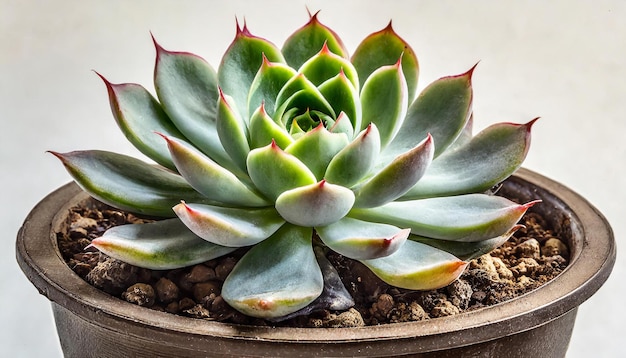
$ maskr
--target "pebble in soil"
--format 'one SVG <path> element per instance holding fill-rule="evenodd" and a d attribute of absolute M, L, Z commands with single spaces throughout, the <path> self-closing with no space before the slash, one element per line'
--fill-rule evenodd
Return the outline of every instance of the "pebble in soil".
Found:
<path fill-rule="evenodd" d="M 355 300 L 355 306 L 343 312 L 323 311 L 273 324 L 260 319 L 248 317 L 231 308 L 220 295 L 222 283 L 244 252 L 239 250 L 227 256 L 182 269 L 159 271 L 139 268 L 109 257 L 88 246 L 91 240 L 99 236 L 112 226 L 130 223 L 142 223 L 150 221 L 92 201 L 88 204 L 71 209 L 66 230 L 57 234 L 59 247 L 68 265 L 80 276 L 95 287 L 129 302 L 160 311 L 196 318 L 243 324 L 315 327 L 350 327 L 422 320 L 453 315 L 506 301 L 540 286 L 556 276 L 567 266 L 569 253 L 567 245 L 552 231 L 548 229 L 542 217 L 533 213 L 526 214 L 522 220 L 525 227 L 499 248 L 472 261 L 459 280 L 441 289 L 429 291 L 414 291 L 395 288 L 384 283 L 362 264 L 332 252 L 328 253 L 328 259 L 335 266 L 348 290 Z"/>

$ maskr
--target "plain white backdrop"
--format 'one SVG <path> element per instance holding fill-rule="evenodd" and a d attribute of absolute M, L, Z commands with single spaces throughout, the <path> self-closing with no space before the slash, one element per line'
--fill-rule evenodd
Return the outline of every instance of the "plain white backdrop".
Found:
<path fill-rule="evenodd" d="M 626 231 L 622 205 L 626 196 L 624 183 L 626 148 L 626 3 L 619 1 L 535 1 L 513 2 L 489 1 L 325 1 L 319 0 L 277 1 L 90 1 L 0 0 L 0 143 L 2 202 L 0 225 L 5 236 L 0 243 L 0 355 L 10 357 L 61 357 L 49 304 L 26 279 L 15 262 L 14 246 L 16 233 L 31 207 L 42 197 L 70 179 L 60 164 L 45 150 L 106 149 L 142 157 L 125 140 L 111 116 L 104 85 L 91 70 L 97 70 L 113 82 L 138 82 L 152 90 L 151 78 L 155 52 L 150 37 L 151 31 L 165 49 L 195 52 L 216 66 L 235 33 L 235 16 L 246 19 L 251 32 L 281 45 L 289 34 L 308 20 L 306 9 L 321 10 L 320 20 L 337 31 L 352 52 L 363 37 L 386 26 L 391 18 L 396 31 L 410 43 L 421 60 L 420 89 L 441 76 L 463 73 L 480 60 L 474 75 L 474 111 L 477 131 L 497 121 L 526 122 L 539 115 L 542 119 L 533 127 L 533 144 L 524 166 L 557 180 L 578 191 L 600 209 L 612 223 L 619 246 Z M 623 353 L 621 335 L 626 314 L 623 302 L 625 261 L 620 254 L 612 276 L 598 294 L 581 306 L 568 357 L 616 357 Z"/>

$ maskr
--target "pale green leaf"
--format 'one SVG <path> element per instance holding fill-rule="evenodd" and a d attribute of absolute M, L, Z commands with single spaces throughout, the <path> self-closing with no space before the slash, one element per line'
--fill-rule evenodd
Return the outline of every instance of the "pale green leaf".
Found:
<path fill-rule="evenodd" d="M 503 197 L 480 194 L 463 195 L 407 201 L 396 201 L 376 208 L 366 209 L 353 209 L 349 216 L 363 220 L 390 224 L 398 227 L 411 228 L 411 232 L 416 235 L 447 240 L 469 242 L 481 241 L 499 236 L 505 233 L 518 222 L 521 217 L 535 202 L 531 202 L 527 204 L 517 204 Z"/>
<path fill-rule="evenodd" d="M 432 290 L 446 286 L 458 278 L 463 272 L 468 263 L 460 260 L 450 254 L 427 245 L 408 240 L 403 246 L 393 254 L 377 259 L 361 261 L 381 279 L 392 286 L 414 290 Z"/>
<path fill-rule="evenodd" d="M 253 317 L 268 318 L 285 316 L 307 306 L 321 294 L 323 289 L 323 277 L 312 248 L 312 229 L 294 226 L 286 224 L 269 238 L 256 245 L 242 257 L 224 282 L 221 294 L 225 301 L 240 312 Z"/>
<path fill-rule="evenodd" d="M 220 166 L 191 145 L 181 140 L 172 137 L 162 136 L 167 142 L 179 172 L 191 186 L 206 197 L 214 201 L 227 205 L 255 207 L 270 205 L 268 201 L 255 191 L 242 182 L 233 174 Z"/>
<path fill-rule="evenodd" d="M 374 259 L 390 255 L 402 247 L 410 233 L 410 229 L 401 229 L 391 225 L 375 223 L 344 217 L 343 219 L 327 226 L 320 227 L 316 227 L 316 231 L 319 235 L 324 244 L 333 250 L 349 258 L 357 260 Z"/>
<path fill-rule="evenodd" d="M 230 247 L 241 247 L 254 245 L 267 238 L 279 229 L 286 222 L 278 214 L 274 208 L 251 209 L 241 208 L 228 208 L 190 203 L 188 204 L 183 202 L 174 207 L 174 211 L 185 225 L 195 234 L 208 241 L 218 245 Z"/>
<path fill-rule="evenodd" d="M 67 153 L 50 152 L 60 159 L 78 185 L 96 199 L 119 209 L 149 215 L 169 217 L 175 216 L 171 208 L 182 200 L 207 203 L 212 202 L 197 192 L 179 175 L 128 156 L 104 151 L 75 151 Z"/>
<path fill-rule="evenodd" d="M 92 240 L 91 245 L 107 255 L 135 266 L 156 270 L 167 270 L 190 266 L 217 258 L 232 252 L 235 248 L 219 246 L 204 240 L 194 234 L 178 219 L 170 219 L 151 223 L 116 226 L 106 231 L 103 236 Z"/>
<path fill-rule="evenodd" d="M 290 223 L 307 227 L 325 226 L 337 221 L 344 217 L 350 210 L 354 201 L 354 195 L 351 190 L 341 186 L 328 183 L 321 181 L 321 182 L 289 190 L 283 193 L 277 198 L 275 207 L 281 216 Z"/>

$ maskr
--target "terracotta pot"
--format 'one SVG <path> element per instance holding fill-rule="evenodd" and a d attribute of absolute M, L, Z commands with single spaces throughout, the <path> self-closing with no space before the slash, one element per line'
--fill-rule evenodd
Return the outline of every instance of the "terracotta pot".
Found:
<path fill-rule="evenodd" d="M 52 193 L 38 204 L 26 219 L 17 237 L 17 259 L 23 271 L 40 292 L 51 300 L 62 349 L 66 357 L 116 357 L 297 356 L 378 356 L 411 355 L 425 357 L 561 357 L 566 354 L 578 306 L 596 292 L 609 276 L 614 264 L 616 251 L 613 233 L 605 218 L 584 199 L 567 188 L 538 174 L 522 169 L 513 177 L 507 180 L 502 190 L 505 195 L 525 200 L 542 199 L 543 203 L 532 208 L 546 215 L 554 227 L 560 227 L 571 233 L 568 238 L 571 254 L 571 264 L 558 277 L 536 290 L 507 302 L 460 315 L 417 322 L 371 326 L 357 329 L 279 328 L 244 326 L 187 318 L 140 307 L 110 296 L 89 285 L 66 266 L 57 248 L 55 233 L 64 224 L 68 208 L 87 197 L 75 184 L 68 184 Z"/>

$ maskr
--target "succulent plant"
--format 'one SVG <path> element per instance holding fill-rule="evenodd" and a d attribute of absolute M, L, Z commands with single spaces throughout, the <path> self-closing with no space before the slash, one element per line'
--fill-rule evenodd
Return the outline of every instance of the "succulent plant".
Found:
<path fill-rule="evenodd" d="M 172 217 L 147 224 L 113 227 L 91 244 L 102 252 L 134 265 L 154 269 L 170 269 L 192 265 L 226 255 L 240 248 L 248 248 L 223 284 L 222 297 L 233 307 L 247 315 L 271 319 L 287 316 L 312 304 L 330 284 L 342 286 L 324 254 L 329 249 L 362 263 L 389 285 L 416 290 L 441 288 L 459 277 L 470 259 L 498 247 L 518 228 L 517 221 L 533 203 L 517 204 L 489 191 L 519 168 L 528 151 L 532 121 L 526 124 L 497 123 L 472 136 L 472 70 L 436 80 L 417 95 L 418 61 L 413 49 L 389 26 L 364 38 L 351 57 L 337 34 L 318 20 L 317 14 L 287 39 L 282 49 L 237 24 L 236 37 L 225 53 L 217 72 L 203 59 L 191 53 L 167 51 L 154 40 L 157 53 L 154 80 L 158 101 L 141 85 L 105 81 L 114 118 L 129 141 L 158 165 L 110 152 L 96 150 L 54 153 L 81 187 L 97 199 L 120 209 L 153 216 Z"/>

